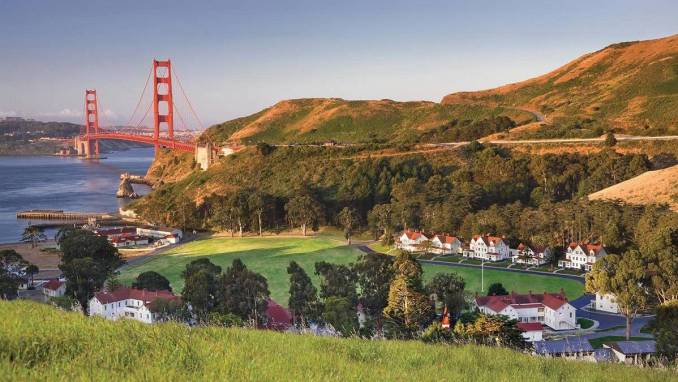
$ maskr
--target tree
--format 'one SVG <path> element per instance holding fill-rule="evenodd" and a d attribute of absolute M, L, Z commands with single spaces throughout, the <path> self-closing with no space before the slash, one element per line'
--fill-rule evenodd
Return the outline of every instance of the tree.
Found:
<path fill-rule="evenodd" d="M 617 144 L 617 140 L 613 132 L 609 132 L 606 134 L 605 141 L 606 142 L 604 142 L 606 146 L 611 147 L 615 146 Z"/>
<path fill-rule="evenodd" d="M 239 238 L 243 236 L 244 225 L 248 215 L 248 197 L 245 191 L 239 190 L 229 195 L 226 201 L 227 206 L 231 211 L 231 215 L 235 224 L 238 228 L 239 234 Z"/>
<path fill-rule="evenodd" d="M 522 331 L 516 326 L 517 321 L 501 315 L 490 315 L 480 314 L 474 321 L 465 324 L 461 320 L 456 323 L 453 330 L 456 335 L 469 341 L 478 344 L 492 346 L 500 346 L 518 349 L 525 349 L 528 345 L 522 335 Z"/>
<path fill-rule="evenodd" d="M 3 250 L 0 250 L 0 298 L 4 299 L 8 299 L 16 297 L 19 286 L 22 280 L 21 275 L 29 265 L 29 263 L 23 259 L 23 257 L 13 249 L 7 249 Z"/>
<path fill-rule="evenodd" d="M 248 206 L 250 211 L 256 216 L 258 231 L 259 236 L 262 236 L 263 224 L 262 217 L 268 203 L 268 198 L 263 192 L 255 191 L 251 193 L 248 199 Z"/>
<path fill-rule="evenodd" d="M 324 308 L 322 316 L 324 321 L 331 325 L 344 336 L 349 336 L 357 332 L 358 328 L 358 320 L 355 305 L 348 299 L 344 297 L 331 296 L 325 299 Z"/>
<path fill-rule="evenodd" d="M 307 228 L 308 226 L 318 222 L 322 214 L 322 209 L 320 204 L 315 199 L 308 195 L 300 195 L 294 197 L 285 205 L 285 209 L 288 219 L 292 225 L 296 225 L 301 227 L 304 236 L 306 236 Z"/>
<path fill-rule="evenodd" d="M 389 288 L 388 304 L 384 310 L 384 315 L 386 326 L 386 334 L 391 337 L 402 338 L 413 338 L 421 330 L 430 324 L 434 316 L 434 311 L 432 303 L 424 293 L 421 280 L 422 272 L 421 266 L 410 254 L 401 253 L 394 262 L 395 277 Z"/>
<path fill-rule="evenodd" d="M 351 240 L 352 234 L 358 219 L 357 212 L 356 210 L 348 207 L 344 207 L 338 214 L 338 220 L 344 231 L 344 235 L 349 245 L 351 244 Z"/>
<path fill-rule="evenodd" d="M 113 276 L 107 279 L 105 283 L 105 288 L 108 292 L 112 292 L 117 290 L 123 287 L 123 285 L 119 279 L 115 276 Z"/>
<path fill-rule="evenodd" d="M 124 263 L 117 250 L 110 244 L 106 238 L 96 235 L 90 231 L 82 230 L 74 230 L 68 232 L 61 240 L 60 246 L 62 251 L 61 261 L 59 268 L 63 273 L 66 280 L 66 294 L 74 297 L 78 302 L 84 315 L 88 315 L 89 301 L 96 292 L 102 289 L 106 280 L 114 273 L 116 268 Z"/>
<path fill-rule="evenodd" d="M 651 289 L 655 298 L 659 304 L 664 304 L 668 302 L 678 300 L 678 222 L 671 220 L 663 219 L 665 220 L 657 222 L 653 230 L 647 233 L 640 243 L 639 248 L 647 265 L 648 285 Z"/>
<path fill-rule="evenodd" d="M 671 359 L 675 359 L 678 355 L 678 300 L 675 300 L 659 305 L 656 310 L 656 316 L 650 324 L 650 328 L 657 342 L 657 351 L 658 353 Z"/>
<path fill-rule="evenodd" d="M 390 204 L 377 204 L 368 212 L 368 224 L 374 234 L 375 240 L 376 240 L 383 236 L 383 240 L 384 244 L 389 245 L 393 243 L 393 233 L 394 229 L 393 214 L 392 208 Z"/>
<path fill-rule="evenodd" d="M 638 313 L 648 307 L 649 295 L 643 284 L 645 277 L 645 268 L 640 253 L 634 249 L 622 255 L 607 255 L 595 263 L 591 271 L 586 276 L 586 290 L 591 293 L 610 294 L 614 295 L 620 311 L 626 318 L 626 339 L 630 340 L 632 322 Z"/>
<path fill-rule="evenodd" d="M 439 303 L 446 308 L 451 318 L 456 319 L 464 307 L 464 292 L 465 282 L 460 276 L 454 273 L 441 273 L 435 275 L 433 279 L 426 285 L 426 289 L 429 295 L 434 295 Z"/>
<path fill-rule="evenodd" d="M 307 273 L 295 261 L 291 261 L 286 271 L 290 276 L 290 296 L 288 302 L 288 306 L 291 312 L 295 326 L 299 327 L 307 325 L 309 320 L 313 320 L 317 319 L 319 315 L 320 305 L 316 289 Z"/>
<path fill-rule="evenodd" d="M 363 307 L 366 314 L 376 319 L 377 323 L 377 330 L 381 330 L 381 324 L 383 311 L 388 303 L 388 296 L 390 285 L 393 280 L 395 273 L 393 266 L 393 257 L 383 254 L 373 253 L 363 254 L 353 266 L 353 270 L 355 274 L 360 293 L 359 300 Z"/>
<path fill-rule="evenodd" d="M 190 309 L 199 322 L 205 322 L 210 312 L 212 312 L 219 303 L 219 299 L 221 295 L 221 290 L 218 284 L 218 273 L 210 272 L 209 268 L 203 267 L 197 267 L 189 272 L 184 271 L 184 287 L 182 293 L 182 298 L 184 302 L 190 305 Z"/>
<path fill-rule="evenodd" d="M 489 286 L 487 295 L 490 296 L 497 295 L 495 296 L 503 295 L 507 295 L 509 294 L 507 290 L 504 287 L 502 283 L 494 283 Z"/>
<path fill-rule="evenodd" d="M 220 282 L 222 289 L 222 300 L 221 302 L 224 312 L 235 314 L 244 320 L 249 320 L 257 324 L 264 322 L 265 314 L 270 296 L 267 281 L 265 277 L 248 269 L 240 259 L 234 259 L 230 268 L 229 266 L 221 278 Z"/>
<path fill-rule="evenodd" d="M 35 248 L 37 246 L 38 242 L 46 240 L 46 236 L 43 229 L 37 226 L 30 225 L 24 229 L 21 240 L 22 242 L 31 243 L 31 248 Z"/>
<path fill-rule="evenodd" d="M 33 287 L 34 283 L 34 276 L 39 273 L 39 267 L 34 264 L 30 264 L 24 269 L 24 273 L 28 276 L 30 280 L 30 284 L 31 288 Z"/>
<path fill-rule="evenodd" d="M 345 265 L 337 264 L 333 264 L 324 261 L 315 263 L 315 274 L 321 277 L 320 294 L 321 298 L 326 299 L 333 296 L 346 298 L 355 305 L 357 303 L 356 280 L 355 275 L 351 268 Z"/>
<path fill-rule="evenodd" d="M 172 291 L 169 280 L 162 275 L 156 272 L 152 271 L 147 271 L 138 275 L 136 279 L 132 285 L 133 288 L 150 290 L 151 291 L 163 290 Z"/>

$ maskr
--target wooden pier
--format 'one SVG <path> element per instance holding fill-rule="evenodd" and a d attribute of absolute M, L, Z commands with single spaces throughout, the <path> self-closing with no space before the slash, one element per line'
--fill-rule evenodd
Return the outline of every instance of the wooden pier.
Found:
<path fill-rule="evenodd" d="M 102 220 L 116 219 L 114 215 L 102 213 L 97 213 L 77 212 L 58 210 L 29 210 L 25 211 L 20 211 L 15 214 L 18 219 L 32 219 L 55 220 L 86 220 L 92 218 Z"/>

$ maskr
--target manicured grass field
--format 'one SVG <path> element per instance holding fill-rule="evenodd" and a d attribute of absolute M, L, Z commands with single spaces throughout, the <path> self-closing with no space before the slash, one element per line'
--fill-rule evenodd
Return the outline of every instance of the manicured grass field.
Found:
<path fill-rule="evenodd" d="M 600 364 L 536 357 L 501 348 L 467 345 L 451 346 L 426 344 L 418 341 L 397 341 L 330 338 L 237 328 L 192 328 L 178 324 L 147 325 L 131 320 L 108 321 L 74 312 L 67 313 L 50 306 L 27 301 L 0 302 L 0 380 L 17 381 L 328 381 L 484 381 L 677 381 L 678 375 L 671 370 L 632 367 L 616 364 Z"/>
<path fill-rule="evenodd" d="M 307 272 L 317 287 L 320 283 L 314 272 L 314 263 L 321 261 L 344 264 L 355 262 L 362 252 L 356 249 L 346 246 L 344 241 L 325 237 L 249 237 L 241 238 L 219 237 L 190 242 L 175 248 L 142 264 L 126 268 L 120 276 L 121 282 L 129 284 L 141 272 L 152 270 L 160 273 L 169 279 L 174 290 L 179 294 L 183 288 L 183 281 L 181 274 L 186 264 L 200 257 L 208 257 L 211 261 L 224 269 L 228 267 L 234 259 L 239 258 L 251 269 L 264 275 L 267 279 L 272 298 L 283 305 L 287 305 L 289 294 L 289 278 L 286 269 L 290 261 L 297 261 Z M 576 298 L 583 293 L 583 286 L 575 281 L 543 276 L 504 272 L 493 270 L 485 270 L 485 290 L 492 282 L 502 282 L 507 290 L 526 293 L 530 290 L 536 293 L 547 291 L 556 292 L 564 288 L 569 298 Z M 457 267 L 449 267 L 438 265 L 424 265 L 425 276 L 426 281 L 439 272 L 456 272 L 465 279 L 467 292 L 480 292 L 481 278 L 480 270 Z"/>
<path fill-rule="evenodd" d="M 289 298 L 289 276 L 286 271 L 290 261 L 294 260 L 304 268 L 317 286 L 319 282 L 314 272 L 314 263 L 321 261 L 343 264 L 354 263 L 362 252 L 356 249 L 346 246 L 344 242 L 327 238 L 277 237 L 247 237 L 241 238 L 217 237 L 187 243 L 158 256 L 142 264 L 125 269 L 119 277 L 123 283 L 130 283 L 140 273 L 153 270 L 168 278 L 174 291 L 181 293 L 184 283 L 181 273 L 189 262 L 202 257 L 207 257 L 214 263 L 221 266 L 225 270 L 238 257 L 252 270 L 260 273 L 267 278 L 271 297 L 279 303 L 286 306 Z"/>
<path fill-rule="evenodd" d="M 567 297 L 571 300 L 581 296 L 584 292 L 583 284 L 573 280 L 558 278 L 550 276 L 528 274 L 495 270 L 485 269 L 484 274 L 484 292 L 486 293 L 489 285 L 496 282 L 500 282 L 509 292 L 514 291 L 517 293 L 527 293 L 531 290 L 533 293 L 554 292 L 559 292 L 562 287 Z M 466 291 L 473 293 L 477 292 L 482 295 L 481 284 L 481 269 L 429 264 L 423 264 L 424 274 L 424 279 L 429 280 L 437 273 L 454 272 L 460 275 L 466 282 Z"/>

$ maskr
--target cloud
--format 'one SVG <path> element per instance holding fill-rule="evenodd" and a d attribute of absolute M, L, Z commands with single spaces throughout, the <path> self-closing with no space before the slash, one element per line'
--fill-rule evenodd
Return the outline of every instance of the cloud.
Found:
<path fill-rule="evenodd" d="M 57 115 L 63 117 L 69 118 L 74 117 L 80 117 L 84 116 L 82 111 L 77 111 L 67 108 L 60 110 Z"/>
<path fill-rule="evenodd" d="M 0 118 L 9 117 L 13 117 L 17 116 L 17 112 L 13 111 L 4 111 L 0 110 Z"/>

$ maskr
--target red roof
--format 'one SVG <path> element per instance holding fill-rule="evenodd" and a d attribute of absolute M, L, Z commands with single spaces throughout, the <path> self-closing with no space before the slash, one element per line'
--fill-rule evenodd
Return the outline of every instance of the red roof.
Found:
<path fill-rule="evenodd" d="M 434 235 L 443 243 L 451 244 L 454 243 L 457 239 L 458 241 L 457 237 L 444 234 L 440 235 Z"/>
<path fill-rule="evenodd" d="M 268 320 L 267 324 L 267 328 L 272 329 L 281 330 L 285 330 L 291 326 L 292 322 L 292 316 L 288 310 L 283 307 L 273 300 L 269 299 L 267 308 L 266 313 Z"/>
<path fill-rule="evenodd" d="M 489 246 L 491 244 L 495 244 L 495 245 L 503 241 L 503 239 L 499 237 L 487 235 L 475 235 L 473 238 L 477 241 L 478 239 L 482 239 L 485 244 Z"/>
<path fill-rule="evenodd" d="M 99 292 L 94 295 L 100 303 L 105 304 L 131 299 L 143 301 L 145 305 L 147 305 L 158 299 L 172 300 L 176 301 L 180 300 L 180 297 L 175 295 L 171 292 L 166 290 L 151 291 L 143 289 L 127 288 L 119 288 L 112 292 Z"/>
<path fill-rule="evenodd" d="M 567 302 L 567 298 L 565 297 L 563 292 L 559 293 L 549 293 L 545 292 L 542 294 L 521 294 L 511 293 L 510 295 L 494 296 L 476 296 L 476 302 L 478 306 L 484 306 L 495 312 L 499 313 L 505 308 L 510 305 L 517 309 L 526 308 L 533 308 L 542 306 L 546 306 L 554 310 L 558 309 Z"/>
<path fill-rule="evenodd" d="M 543 330 L 543 326 L 541 323 L 537 322 L 525 323 L 521 322 L 516 324 L 517 328 L 525 332 L 532 331 L 541 331 Z"/>
<path fill-rule="evenodd" d="M 424 235 L 420 232 L 408 230 L 407 230 L 403 233 L 411 240 L 415 240 Z"/>
<path fill-rule="evenodd" d="M 579 245 L 582 249 L 587 255 L 591 252 L 592 252 L 597 255 L 600 250 L 604 248 L 602 244 L 580 243 L 573 242 L 568 245 L 572 249 L 576 249 Z"/>
<path fill-rule="evenodd" d="M 50 279 L 49 281 L 42 285 L 43 288 L 55 291 L 59 289 L 64 283 L 65 282 L 58 279 Z"/>

